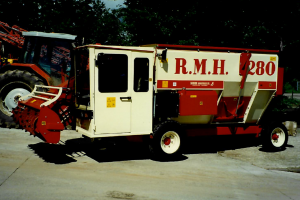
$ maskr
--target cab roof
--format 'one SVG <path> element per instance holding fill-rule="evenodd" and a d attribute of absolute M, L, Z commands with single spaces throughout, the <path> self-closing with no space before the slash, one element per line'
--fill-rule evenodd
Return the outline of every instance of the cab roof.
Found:
<path fill-rule="evenodd" d="M 28 32 L 22 32 L 23 36 L 27 36 L 42 37 L 54 38 L 58 39 L 75 40 L 75 38 L 78 36 L 69 34 L 61 33 L 48 33 L 42 32 L 30 31 Z"/>

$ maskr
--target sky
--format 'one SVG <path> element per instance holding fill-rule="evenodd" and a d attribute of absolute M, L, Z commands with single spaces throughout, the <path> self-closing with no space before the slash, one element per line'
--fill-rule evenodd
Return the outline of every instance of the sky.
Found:
<path fill-rule="evenodd" d="M 121 4 L 122 5 L 124 1 L 125 0 L 102 0 L 102 1 L 106 6 L 108 8 L 112 9 L 116 9 L 117 7 L 117 5 Z"/>

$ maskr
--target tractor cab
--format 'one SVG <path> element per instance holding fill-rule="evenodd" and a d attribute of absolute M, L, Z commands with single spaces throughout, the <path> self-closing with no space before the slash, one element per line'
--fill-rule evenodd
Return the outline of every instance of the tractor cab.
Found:
<path fill-rule="evenodd" d="M 47 73 L 51 77 L 52 85 L 56 86 L 67 80 L 70 74 L 71 68 L 71 54 L 72 44 L 75 40 L 75 35 L 64 34 L 60 33 L 29 32 L 23 32 L 23 35 L 25 38 L 24 44 L 22 50 L 22 55 L 19 59 L 19 63 L 34 64 L 40 69 Z"/>

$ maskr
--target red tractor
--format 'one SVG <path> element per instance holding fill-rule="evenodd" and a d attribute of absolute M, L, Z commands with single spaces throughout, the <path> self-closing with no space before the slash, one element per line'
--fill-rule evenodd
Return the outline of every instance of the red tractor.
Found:
<path fill-rule="evenodd" d="M 17 62 L 7 62 L 7 59 L 1 59 L 2 61 L 0 67 L 0 126 L 10 127 L 14 126 L 12 115 L 12 110 L 16 107 L 20 97 L 30 93 L 36 84 L 41 85 L 56 86 L 68 80 L 71 67 L 71 55 L 72 44 L 75 40 L 75 35 L 64 34 L 60 33 L 28 32 L 26 30 L 13 28 L 9 32 L 7 24 L 0 22 L 0 26 L 6 30 L 6 33 L 0 31 L 0 39 L 6 43 L 16 46 L 21 49 L 21 53 L 18 54 Z"/>

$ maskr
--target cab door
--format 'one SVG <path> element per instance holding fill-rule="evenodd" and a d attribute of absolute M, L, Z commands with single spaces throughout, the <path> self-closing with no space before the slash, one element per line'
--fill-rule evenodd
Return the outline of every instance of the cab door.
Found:
<path fill-rule="evenodd" d="M 95 108 L 94 112 L 95 120 L 95 134 L 125 133 L 129 133 L 131 130 L 131 101 L 132 83 L 130 82 L 132 74 L 131 69 L 129 66 L 129 62 L 131 59 L 131 52 L 129 51 L 106 50 L 98 51 L 96 49 L 96 56 L 95 79 Z"/>
<path fill-rule="evenodd" d="M 133 84 L 132 90 L 131 124 L 131 132 L 135 135 L 139 135 L 148 134 L 152 132 L 153 101 L 153 62 L 154 58 L 152 53 L 140 52 L 132 52 L 132 61 L 133 79 L 131 80 Z"/>

